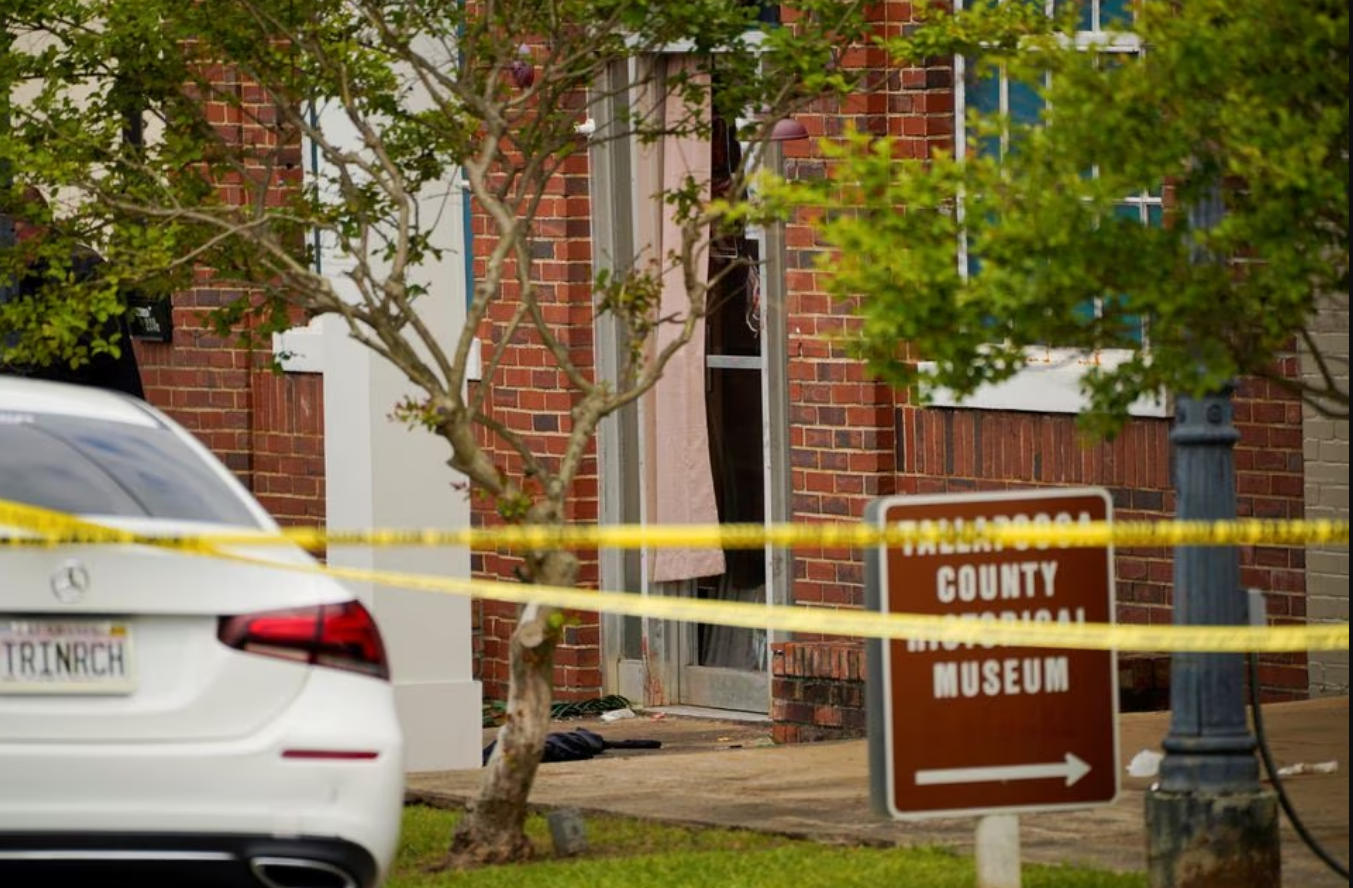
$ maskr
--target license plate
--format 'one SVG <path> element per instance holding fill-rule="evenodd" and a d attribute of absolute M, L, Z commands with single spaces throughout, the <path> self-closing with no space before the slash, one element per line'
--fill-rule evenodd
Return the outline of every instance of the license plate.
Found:
<path fill-rule="evenodd" d="M 135 666 L 131 627 L 125 622 L 105 620 L 0 620 L 0 694 L 126 694 L 135 689 Z"/>

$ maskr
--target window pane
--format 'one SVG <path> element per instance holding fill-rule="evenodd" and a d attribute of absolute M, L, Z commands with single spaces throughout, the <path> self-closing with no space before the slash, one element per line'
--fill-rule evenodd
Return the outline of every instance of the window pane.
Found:
<path fill-rule="evenodd" d="M 968 276 L 974 277 L 980 273 L 983 264 L 981 258 L 970 251 L 967 255 L 967 261 L 966 263 Z"/>
<path fill-rule="evenodd" d="M 1000 109 L 1000 78 L 995 70 L 988 70 L 984 73 L 979 73 L 976 69 L 976 65 L 970 63 L 967 68 L 966 80 L 967 90 L 967 103 L 970 108 L 984 115 L 998 113 Z"/>
<path fill-rule="evenodd" d="M 1115 205 L 1114 214 L 1116 218 L 1142 223 L 1145 221 L 1143 217 L 1143 208 L 1141 204 L 1130 202 Z"/>
<path fill-rule="evenodd" d="M 970 109 L 984 117 L 1000 113 L 1001 78 L 993 71 L 989 71 L 985 76 L 979 75 L 975 64 L 969 64 L 965 73 L 967 102 Z M 982 156 L 1000 156 L 1000 140 L 992 135 L 975 140 L 977 153 Z"/>
<path fill-rule="evenodd" d="M 1044 104 L 1036 86 L 1025 83 L 1010 81 L 1008 86 L 1009 94 L 1009 113 L 1013 122 L 1017 124 L 1033 125 L 1039 121 Z"/>
<path fill-rule="evenodd" d="M 1128 334 L 1128 338 L 1135 342 L 1140 346 L 1145 344 L 1145 327 L 1143 319 L 1138 315 L 1129 315 L 1126 319 L 1131 325 Z"/>
<path fill-rule="evenodd" d="M 1141 316 L 1134 314 L 1124 314 L 1119 316 L 1119 320 L 1124 324 L 1126 337 L 1139 345 L 1144 344 L 1144 324 Z M 1104 300 L 1104 309 L 1106 314 L 1122 307 L 1126 301 L 1126 297 L 1121 295 Z"/>
<path fill-rule="evenodd" d="M 1074 318 L 1079 322 L 1084 323 L 1088 322 L 1094 319 L 1097 315 L 1098 308 L 1097 301 L 1093 299 L 1089 299 L 1075 306 L 1072 313 Z"/>
<path fill-rule="evenodd" d="M 1080 0 L 1074 4 L 1078 9 L 1077 31 L 1090 31 L 1094 30 L 1093 18 L 1094 4 L 1093 0 Z M 1057 4 L 1057 11 L 1060 13 L 1066 4 L 1060 0 Z"/>
<path fill-rule="evenodd" d="M 158 517 L 257 526 L 257 521 L 234 489 L 224 483 L 203 460 L 168 429 L 61 416 L 38 415 L 26 422 L 0 425 L 0 498 L 74 514 Z"/>
<path fill-rule="evenodd" d="M 1129 0 L 1055 0 L 1054 9 L 1056 14 L 1062 14 L 1070 3 L 1077 9 L 1077 30 L 1085 32 L 1121 29 L 1131 24 L 1132 16 Z M 1098 11 L 1098 24 L 1096 28 L 1095 15 Z"/>
<path fill-rule="evenodd" d="M 1110 30 L 1130 27 L 1133 20 L 1129 0 L 1099 0 L 1100 14 L 1100 30 Z"/>

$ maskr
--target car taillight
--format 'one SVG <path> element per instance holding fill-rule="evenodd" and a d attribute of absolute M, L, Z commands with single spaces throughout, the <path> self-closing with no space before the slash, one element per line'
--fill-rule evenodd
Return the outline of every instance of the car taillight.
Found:
<path fill-rule="evenodd" d="M 242 651 L 328 667 L 358 672 L 383 679 L 389 679 L 389 669 L 380 633 L 370 613 L 357 600 L 302 608 L 258 612 L 220 618 L 217 637 L 227 646 Z"/>

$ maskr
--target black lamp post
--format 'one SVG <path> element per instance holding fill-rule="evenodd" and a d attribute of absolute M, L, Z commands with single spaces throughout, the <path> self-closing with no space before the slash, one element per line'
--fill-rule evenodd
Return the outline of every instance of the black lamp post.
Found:
<path fill-rule="evenodd" d="M 1151 888 L 1280 888 L 1281 878 L 1276 794 L 1260 787 L 1255 738 L 1248 727 L 1244 698 L 1244 663 L 1243 654 L 1173 653 L 1170 682 L 1171 718 L 1158 780 L 1146 797 L 1148 868 Z M 1171 440 L 1174 450 L 1178 518 L 1185 520 L 1228 520 L 1236 518 L 1236 492 L 1233 447 L 1240 435 L 1233 424 L 1232 389 L 1228 387 L 1200 398 L 1178 397 Z M 1247 625 L 1249 600 L 1240 583 L 1236 547 L 1183 546 L 1176 551 L 1174 563 L 1174 623 L 1188 625 Z M 1216 190 L 1190 210 L 1189 221 L 1193 230 L 1208 230 L 1220 220 L 1223 206 Z M 1199 252 L 1194 262 L 1210 261 Z"/>

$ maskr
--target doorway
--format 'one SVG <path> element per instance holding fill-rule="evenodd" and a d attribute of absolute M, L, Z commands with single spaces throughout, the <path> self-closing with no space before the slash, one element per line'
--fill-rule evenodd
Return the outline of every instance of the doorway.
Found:
<path fill-rule="evenodd" d="M 700 358 L 694 365 L 693 388 L 702 395 L 714 510 L 720 523 L 773 523 L 787 520 L 789 502 L 786 333 L 779 230 L 750 228 L 717 238 L 709 252 L 709 281 Z M 779 638 L 766 630 L 642 618 L 604 616 L 602 645 L 607 689 L 646 705 L 679 705 L 763 714 L 770 710 L 770 649 Z M 641 595 L 693 597 L 706 600 L 781 604 L 789 600 L 790 553 L 761 548 L 724 551 L 723 572 L 691 579 L 658 581 L 652 567 L 655 551 L 600 553 L 603 588 L 628 590 Z M 601 511 L 603 523 L 654 521 L 651 509 L 658 497 L 653 466 L 673 443 L 654 433 L 650 402 L 641 402 L 602 423 L 599 450 L 603 461 Z M 598 255 L 622 271 L 648 238 L 641 195 L 647 194 L 645 156 L 619 149 L 624 140 L 608 140 L 592 152 L 599 179 L 614 186 L 596 195 Z M 738 163 L 736 134 L 716 120 L 709 144 L 710 173 L 716 186 L 725 165 Z M 599 323 L 599 360 L 603 378 L 610 378 L 624 362 L 623 341 L 607 318 Z M 626 116 L 599 105 L 598 127 L 609 127 Z M 778 164 L 778 148 L 765 159 Z"/>

